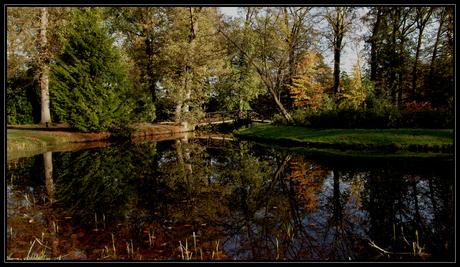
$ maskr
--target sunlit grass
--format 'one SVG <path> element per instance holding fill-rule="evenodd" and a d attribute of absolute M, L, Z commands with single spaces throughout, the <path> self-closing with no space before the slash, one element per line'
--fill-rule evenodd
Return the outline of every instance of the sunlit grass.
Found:
<path fill-rule="evenodd" d="M 319 129 L 295 126 L 278 126 L 266 124 L 264 125 L 258 125 L 251 128 L 243 129 L 235 132 L 238 136 L 255 140 L 272 145 L 310 152 L 326 154 L 355 156 L 406 157 L 435 157 L 452 155 L 451 150 L 453 143 L 453 130 L 449 129 L 336 129 Z M 428 151 L 437 153 L 419 153 Z"/>
<path fill-rule="evenodd" d="M 341 143 L 371 145 L 389 145 L 393 143 L 400 145 L 408 145 L 412 144 L 419 145 L 449 145 L 453 144 L 453 130 L 447 129 L 434 130 L 432 129 L 372 129 L 367 130 L 361 129 L 319 129 L 303 127 L 289 126 L 257 125 L 257 126 L 239 131 L 239 134 L 250 136 L 256 136 L 264 138 L 283 139 L 290 139 L 303 142 L 326 143 Z"/>

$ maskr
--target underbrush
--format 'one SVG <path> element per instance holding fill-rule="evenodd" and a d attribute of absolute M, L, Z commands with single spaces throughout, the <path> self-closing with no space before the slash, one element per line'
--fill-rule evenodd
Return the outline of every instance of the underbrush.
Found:
<path fill-rule="evenodd" d="M 309 109 L 298 109 L 292 112 L 292 117 L 296 125 L 318 128 L 355 129 L 396 129 L 401 128 L 424 129 L 453 129 L 454 122 L 454 118 L 452 110 L 447 108 L 432 108 L 428 105 L 425 106 L 412 102 L 401 108 L 394 107 L 376 108 L 340 108 L 316 111 Z M 285 120 L 282 116 L 278 115 L 273 118 L 274 124 L 279 125 L 287 125 Z"/>

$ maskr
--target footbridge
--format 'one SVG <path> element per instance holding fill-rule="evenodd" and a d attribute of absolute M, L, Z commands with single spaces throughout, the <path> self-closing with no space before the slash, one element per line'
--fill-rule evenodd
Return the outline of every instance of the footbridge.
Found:
<path fill-rule="evenodd" d="M 225 123 L 229 123 L 234 122 L 240 120 L 247 120 L 255 122 L 270 123 L 271 121 L 266 119 L 263 115 L 260 114 L 251 110 L 233 110 L 229 111 L 224 111 L 210 112 L 206 113 L 204 118 L 198 121 L 198 125 L 214 124 Z"/>

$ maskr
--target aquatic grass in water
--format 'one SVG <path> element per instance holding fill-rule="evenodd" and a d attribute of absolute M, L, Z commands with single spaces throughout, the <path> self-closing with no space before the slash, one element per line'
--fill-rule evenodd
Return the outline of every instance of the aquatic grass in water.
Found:
<path fill-rule="evenodd" d="M 180 240 L 178 249 L 180 252 L 180 256 L 182 260 L 204 260 L 203 255 L 203 248 L 199 247 L 200 254 L 198 257 L 197 243 L 197 239 L 194 231 L 193 233 L 194 249 L 194 254 L 190 249 L 188 245 L 188 239 L 185 240 L 185 244 L 184 246 Z M 225 258 L 226 256 L 221 252 L 223 251 L 219 251 L 219 246 L 220 240 L 215 241 L 215 249 L 212 249 L 211 257 L 208 259 L 213 260 L 220 260 Z"/>
<path fill-rule="evenodd" d="M 45 249 L 49 257 L 63 256 L 67 260 L 220 260 L 327 260 L 368 260 L 383 252 L 369 246 L 369 239 L 386 251 L 411 252 L 410 259 L 426 244 L 427 260 L 454 259 L 453 228 L 455 224 L 453 195 L 454 167 L 452 162 L 367 160 L 362 159 L 327 157 L 262 147 L 252 142 L 236 140 L 232 149 L 196 149 L 198 145 L 190 139 L 179 146 L 172 146 L 176 142 L 141 143 L 53 154 L 53 184 L 56 202 L 52 206 L 43 199 L 50 194 L 44 176 L 36 176 L 44 167 L 43 156 L 39 155 L 15 167 L 10 162 L 5 181 L 7 185 L 7 225 L 9 232 L 7 243 L 7 253 L 16 258 L 26 258 L 34 236 L 43 244 L 54 249 Z M 26 210 L 27 205 L 44 214 L 31 225 L 23 214 L 31 215 L 31 210 Z M 401 238 L 394 242 L 402 225 L 412 233 L 405 236 L 407 243 Z M 36 240 L 29 257 L 42 248 Z M 179 156 L 185 159 L 192 172 L 179 161 Z M 338 221 L 343 228 L 332 227 Z M 15 174 L 12 185 L 8 176 Z M 429 204 L 436 203 L 436 210 Z M 97 226 L 98 231 L 91 231 Z"/>
<path fill-rule="evenodd" d="M 381 248 L 377 245 L 371 240 L 369 240 L 369 245 L 374 248 L 380 252 L 379 255 L 375 256 L 374 259 L 375 260 L 381 257 L 386 255 L 388 257 L 397 255 L 401 256 L 404 255 L 411 256 L 414 258 L 420 257 L 422 259 L 426 259 L 426 258 L 431 255 L 423 250 L 425 250 L 425 246 L 420 246 L 418 231 L 416 230 L 415 232 L 416 240 L 412 242 L 412 245 L 404 236 L 403 239 L 406 243 L 413 250 L 410 252 L 403 252 L 399 251 L 395 252 L 386 250 Z"/>

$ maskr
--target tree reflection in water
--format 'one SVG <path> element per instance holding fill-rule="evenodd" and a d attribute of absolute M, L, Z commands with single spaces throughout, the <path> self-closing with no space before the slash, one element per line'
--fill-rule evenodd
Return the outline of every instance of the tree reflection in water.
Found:
<path fill-rule="evenodd" d="M 356 160 L 315 156 L 272 149 L 245 142 L 238 143 L 235 149 L 212 149 L 204 147 L 192 139 L 183 138 L 171 141 L 126 143 L 122 145 L 68 152 L 52 153 L 7 162 L 7 254 L 13 257 L 25 257 L 30 253 L 45 253 L 53 257 L 60 256 L 64 259 L 157 260 L 178 260 L 182 258 L 180 246 L 187 244 L 191 259 L 261 260 L 372 260 L 382 254 L 368 244 L 370 239 L 387 253 L 378 260 L 427 260 L 442 261 L 454 259 L 453 229 L 454 225 L 453 182 L 453 162 L 413 162 Z M 395 254 L 401 252 L 411 252 L 413 243 L 417 238 L 420 245 L 424 245 L 424 255 Z M 31 242 L 36 239 L 43 245 L 31 248 Z"/>

